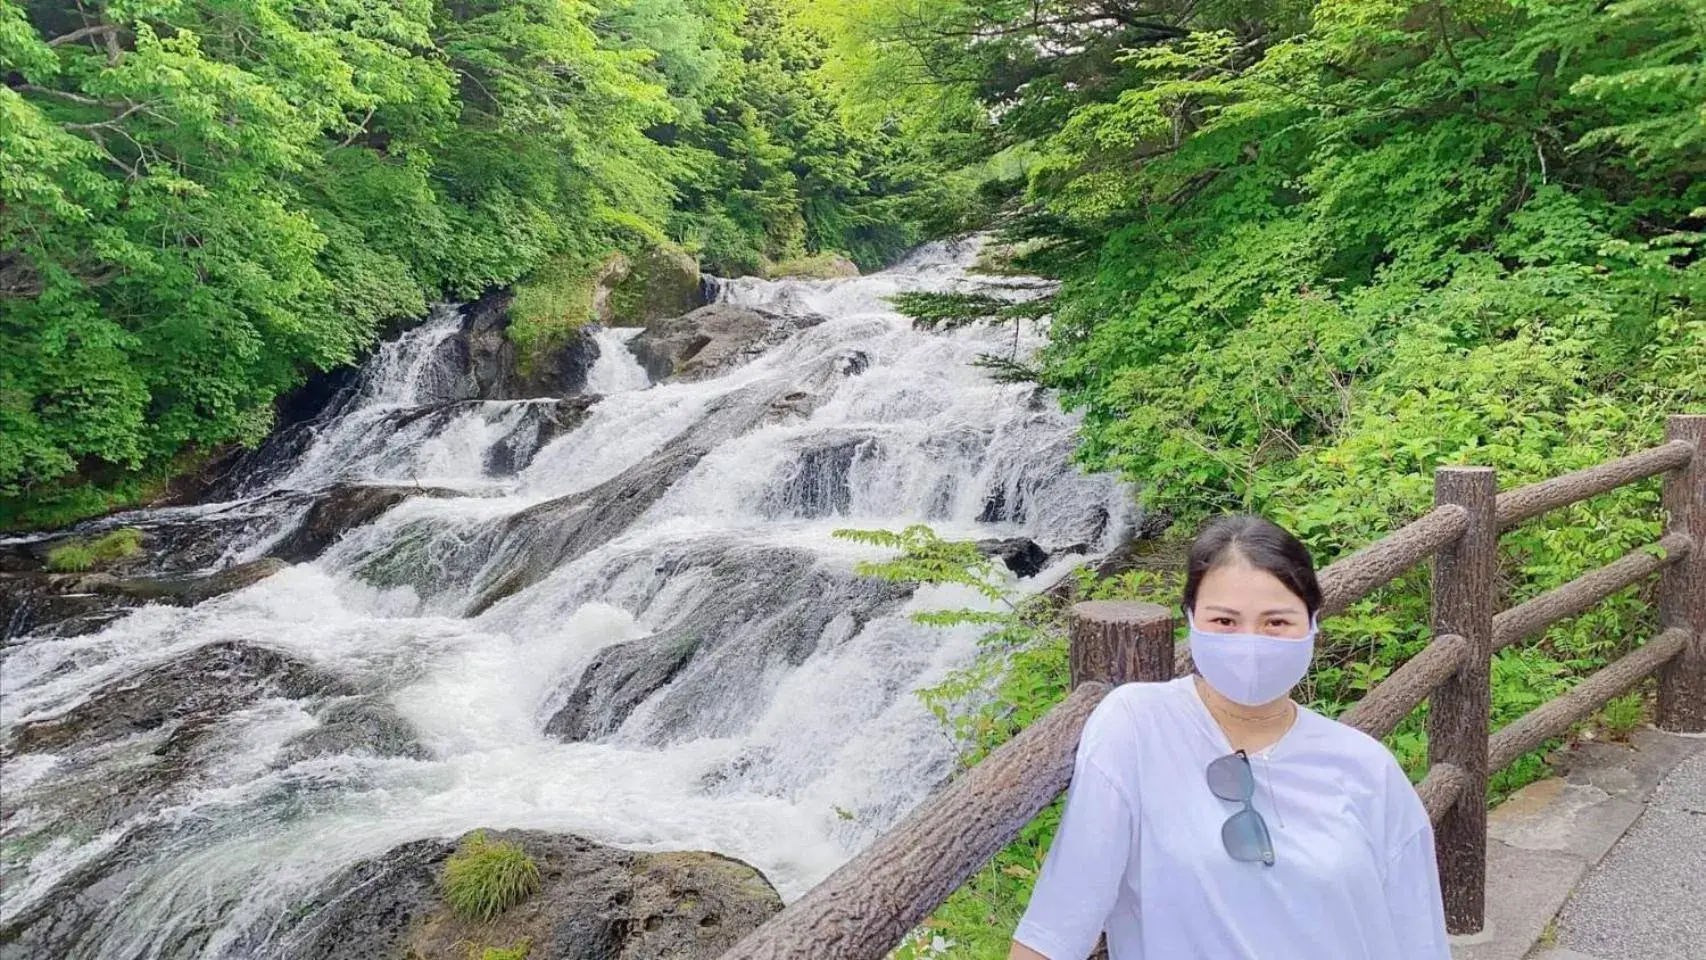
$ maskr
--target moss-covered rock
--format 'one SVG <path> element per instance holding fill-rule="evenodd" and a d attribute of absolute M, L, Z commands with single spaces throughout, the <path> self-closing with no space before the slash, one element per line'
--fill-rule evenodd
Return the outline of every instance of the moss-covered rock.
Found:
<path fill-rule="evenodd" d="M 823 252 L 806 256 L 764 264 L 763 275 L 770 279 L 794 278 L 823 280 L 856 277 L 861 274 L 857 264 L 845 256 L 834 252 Z"/>
<path fill-rule="evenodd" d="M 713 960 L 782 908 L 779 896 L 759 871 L 741 862 L 709 852 L 636 853 L 570 835 L 516 830 L 476 832 L 480 849 L 514 848 L 513 862 L 524 858 L 537 872 L 538 885 L 487 920 L 469 919 L 445 901 L 447 871 L 476 834 L 455 841 L 423 840 L 398 847 L 377 858 L 353 865 L 291 914 L 299 920 L 290 937 L 292 955 L 307 960 L 363 960 L 405 956 L 422 960 L 465 960 L 486 955 L 511 956 L 526 943 L 525 956 L 597 960 Z"/>
<path fill-rule="evenodd" d="M 668 245 L 651 247 L 628 259 L 620 276 L 612 273 L 604 277 L 594 296 L 594 314 L 605 326 L 644 326 L 658 320 L 681 316 L 706 303 L 702 276 L 696 260 L 678 247 Z"/>
<path fill-rule="evenodd" d="M 515 285 L 508 309 L 506 335 L 515 348 L 514 365 L 521 380 L 533 379 L 553 364 L 552 355 L 574 342 L 584 326 L 601 321 L 611 289 L 631 274 L 631 263 L 624 254 L 614 251 L 596 259 L 571 254 L 554 258 L 524 281 Z"/>

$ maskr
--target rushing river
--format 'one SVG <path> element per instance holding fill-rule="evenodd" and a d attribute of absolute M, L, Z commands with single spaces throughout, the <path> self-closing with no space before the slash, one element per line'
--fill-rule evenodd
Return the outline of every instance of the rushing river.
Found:
<path fill-rule="evenodd" d="M 995 384 L 969 361 L 1013 348 L 1012 328 L 919 332 L 884 300 L 899 290 L 980 290 L 1025 297 L 1036 284 L 966 275 L 977 241 L 929 245 L 892 270 L 848 280 L 715 281 L 714 299 L 777 317 L 778 333 L 750 357 L 695 382 L 653 382 L 628 347 L 632 331 L 600 330 L 580 419 L 558 436 L 543 427 L 557 400 L 481 400 L 453 362 L 464 317 L 448 305 L 377 351 L 353 386 L 290 454 L 232 484 L 223 501 L 115 517 L 106 526 L 222 525 L 214 569 L 262 557 L 301 523 L 316 490 L 351 482 L 432 487 L 345 536 L 318 558 L 193 607 L 143 606 L 91 634 L 16 638 L 0 660 L 0 742 L 176 664 L 201 664 L 211 648 L 277 654 L 303 677 L 233 701 L 217 670 L 182 678 L 208 700 L 206 713 L 132 735 L 42 742 L 4 756 L 0 924 L 75 923 L 68 952 L 50 957 L 16 941 L 0 954 L 41 959 L 283 956 L 288 907 L 348 864 L 410 840 L 484 827 L 562 830 L 637 849 L 712 849 L 757 865 L 789 900 L 832 871 L 949 774 L 955 749 L 914 694 L 972 656 L 976 633 L 916 626 L 910 611 L 971 602 L 939 590 L 916 594 L 854 575 L 854 563 L 883 554 L 832 537 L 833 530 L 927 524 L 954 538 L 1028 537 L 1060 554 L 1021 588 L 1034 589 L 1122 538 L 1132 522 L 1123 488 L 1072 467 L 1073 423 L 1028 386 Z M 399 749 L 298 750 L 295 745 L 353 704 Z"/>

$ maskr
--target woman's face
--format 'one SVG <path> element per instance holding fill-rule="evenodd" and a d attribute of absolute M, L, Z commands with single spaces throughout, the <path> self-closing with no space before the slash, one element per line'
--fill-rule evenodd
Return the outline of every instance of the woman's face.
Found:
<path fill-rule="evenodd" d="M 1257 634 L 1279 638 L 1303 639 L 1309 632 L 1309 616 L 1303 600 L 1294 594 L 1277 578 L 1240 560 L 1210 569 L 1200 581 L 1193 616 L 1196 627 L 1204 632 Z"/>

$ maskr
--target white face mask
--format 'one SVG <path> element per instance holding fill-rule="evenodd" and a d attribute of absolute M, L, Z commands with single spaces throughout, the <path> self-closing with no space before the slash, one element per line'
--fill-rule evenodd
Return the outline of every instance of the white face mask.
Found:
<path fill-rule="evenodd" d="M 1251 634 L 1215 633 L 1198 630 L 1188 613 L 1189 645 L 1193 662 L 1206 682 L 1229 700 L 1247 706 L 1266 704 L 1285 696 L 1306 674 L 1312 660 L 1318 624 L 1312 616 L 1307 636 L 1300 638 L 1282 638 Z"/>

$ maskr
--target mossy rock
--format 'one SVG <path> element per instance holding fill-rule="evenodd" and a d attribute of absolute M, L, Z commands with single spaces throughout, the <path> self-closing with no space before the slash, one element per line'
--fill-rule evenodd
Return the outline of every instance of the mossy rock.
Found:
<path fill-rule="evenodd" d="M 45 567 L 48 571 L 58 573 L 79 573 L 105 568 L 117 562 L 133 558 L 141 554 L 144 537 L 142 531 L 132 528 L 121 528 L 92 539 L 72 539 L 48 550 Z"/>
<path fill-rule="evenodd" d="M 694 258 L 678 247 L 671 245 L 660 245 L 648 248 L 627 259 L 626 268 L 619 276 L 612 272 L 606 278 L 607 290 L 602 287 L 594 293 L 594 311 L 600 322 L 608 326 L 644 326 L 658 320 L 681 316 L 701 306 L 706 302 L 701 272 Z"/>
<path fill-rule="evenodd" d="M 293 956 L 305 960 L 511 960 L 515 957 L 595 960 L 715 960 L 782 908 L 779 896 L 759 871 L 736 860 L 706 852 L 641 853 L 603 845 L 577 836 L 525 830 L 477 831 L 455 841 L 423 840 L 397 847 L 377 858 L 355 864 L 291 912 Z M 514 864 L 525 858 L 536 870 L 538 886 L 487 921 L 469 917 L 446 902 L 446 873 L 470 849 L 485 849 L 489 860 Z M 489 854 L 495 847 L 507 850 L 500 859 Z"/>
<path fill-rule="evenodd" d="M 515 346 L 517 371 L 523 379 L 532 376 L 545 357 L 567 344 L 588 324 L 602 321 L 610 287 L 629 275 L 631 267 L 628 257 L 617 251 L 597 258 L 569 255 L 553 258 L 524 281 L 516 285 L 509 309 L 508 338 Z"/>
<path fill-rule="evenodd" d="M 778 279 L 787 278 L 824 280 L 857 277 L 861 273 L 857 264 L 846 256 L 832 252 L 823 252 L 802 257 L 793 258 L 764 265 L 763 274 L 768 279 Z"/>

